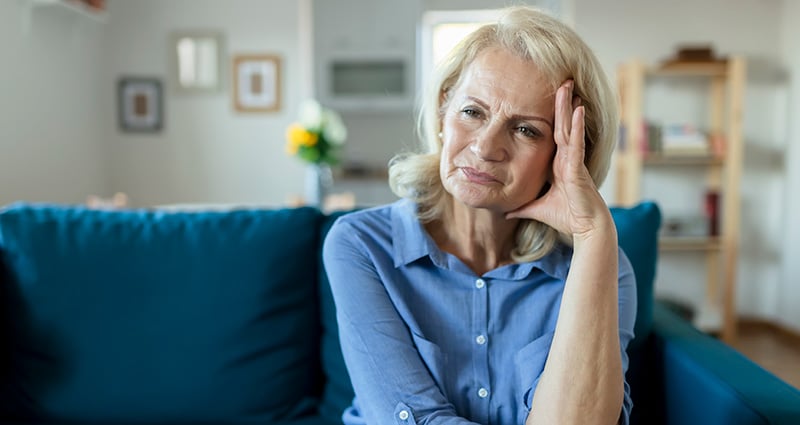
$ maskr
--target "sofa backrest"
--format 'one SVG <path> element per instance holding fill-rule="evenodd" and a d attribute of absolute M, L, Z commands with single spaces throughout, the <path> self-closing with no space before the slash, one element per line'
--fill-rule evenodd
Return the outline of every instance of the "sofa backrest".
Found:
<path fill-rule="evenodd" d="M 333 222 L 344 212 L 324 217 L 315 209 L 177 213 L 142 211 L 96 211 L 77 207 L 22 205 L 0 210 L 0 401 L 0 421 L 143 422 L 276 422 L 318 413 L 334 424 L 352 400 L 353 391 L 341 353 L 333 301 L 321 261 L 321 242 Z M 646 337 L 652 324 L 652 301 L 660 214 L 655 204 L 644 203 L 633 208 L 612 208 L 621 246 L 633 264 L 637 280 L 639 310 L 634 344 Z"/>
<path fill-rule="evenodd" d="M 637 316 L 634 329 L 635 337 L 629 346 L 629 350 L 636 350 L 648 336 L 652 328 L 653 320 L 654 284 L 656 274 L 658 254 L 658 236 L 661 225 L 661 211 L 654 202 L 647 201 L 628 208 L 620 207 L 612 207 L 611 212 L 617 228 L 619 244 L 632 264 L 637 283 Z"/>
<path fill-rule="evenodd" d="M 322 250 L 320 249 L 318 256 L 321 329 L 322 333 L 321 342 L 321 362 L 324 375 L 324 385 L 319 406 L 320 415 L 336 423 L 340 422 L 342 413 L 352 402 L 354 392 L 342 354 L 339 338 L 336 310 L 328 279 L 324 269 L 322 258 Z M 323 240 L 335 220 L 347 212 L 337 212 L 325 218 L 321 227 L 320 240 Z"/>
<path fill-rule="evenodd" d="M 0 310 L 3 314 L 0 366 L 0 421 L 105 422 L 251 422 L 270 423 L 302 416 L 317 410 L 312 395 L 318 383 L 317 261 L 321 215 L 316 209 L 182 213 L 142 211 L 98 211 L 75 207 L 15 205 L 0 212 L 0 260 L 5 270 L 0 292 Z"/>

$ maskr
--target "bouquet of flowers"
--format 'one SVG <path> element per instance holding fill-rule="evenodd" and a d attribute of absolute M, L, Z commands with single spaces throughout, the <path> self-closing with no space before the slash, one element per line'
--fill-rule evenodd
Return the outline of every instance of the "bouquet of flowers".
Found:
<path fill-rule="evenodd" d="M 347 130 L 338 113 L 322 106 L 314 100 L 307 100 L 301 106 L 299 121 L 292 124 L 288 127 L 286 134 L 287 140 L 286 151 L 289 155 L 296 156 L 308 163 L 334 165 L 338 164 L 340 151 L 347 137 Z"/>

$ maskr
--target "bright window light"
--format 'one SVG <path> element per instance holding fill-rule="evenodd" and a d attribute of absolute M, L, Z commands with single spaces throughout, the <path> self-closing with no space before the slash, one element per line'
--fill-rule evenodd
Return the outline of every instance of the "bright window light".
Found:
<path fill-rule="evenodd" d="M 422 87 L 428 82 L 436 64 L 444 58 L 457 43 L 470 33 L 485 24 L 498 21 L 500 10 L 467 10 L 465 11 L 428 11 L 423 14 L 419 40 L 420 46 L 419 68 L 418 83 Z"/>

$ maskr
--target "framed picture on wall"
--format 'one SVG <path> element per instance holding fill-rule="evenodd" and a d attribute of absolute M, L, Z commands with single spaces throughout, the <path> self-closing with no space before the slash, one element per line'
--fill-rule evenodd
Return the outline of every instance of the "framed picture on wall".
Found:
<path fill-rule="evenodd" d="M 235 110 L 241 112 L 275 112 L 281 109 L 281 58 L 275 55 L 261 54 L 263 55 L 235 55 L 233 61 L 233 78 L 234 82 L 233 101 Z"/>
<path fill-rule="evenodd" d="M 159 132 L 163 126 L 163 103 L 162 84 L 159 78 L 141 77 L 121 77 L 118 82 L 118 113 L 120 129 L 125 132 Z"/>

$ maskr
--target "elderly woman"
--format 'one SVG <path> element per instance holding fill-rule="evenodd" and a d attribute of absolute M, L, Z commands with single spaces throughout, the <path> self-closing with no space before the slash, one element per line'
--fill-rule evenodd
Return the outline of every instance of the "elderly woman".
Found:
<path fill-rule="evenodd" d="M 343 352 L 357 397 L 342 417 L 347 424 L 479 423 L 484 424 L 597 424 L 626 423 L 632 406 L 624 376 L 628 361 L 625 349 L 633 334 L 636 306 L 635 284 L 631 266 L 618 247 L 615 224 L 597 188 L 605 177 L 616 136 L 618 109 L 606 76 L 591 51 L 570 28 L 541 12 L 523 7 L 510 8 L 497 24 L 485 26 L 467 37 L 441 66 L 419 116 L 425 151 L 394 158 L 390 171 L 391 188 L 403 199 L 396 203 L 343 216 L 334 225 L 325 242 L 324 259 L 336 303 Z"/>

